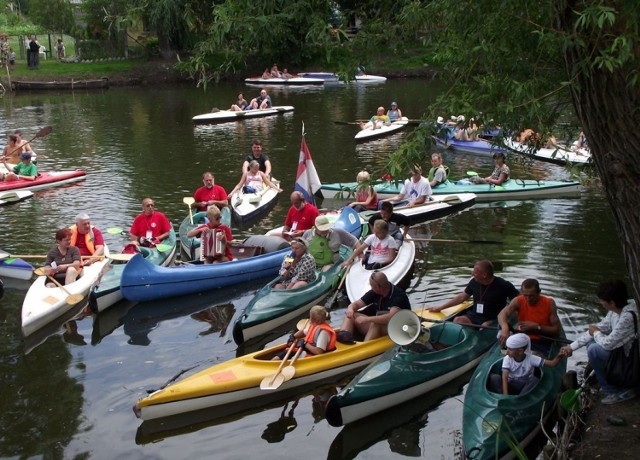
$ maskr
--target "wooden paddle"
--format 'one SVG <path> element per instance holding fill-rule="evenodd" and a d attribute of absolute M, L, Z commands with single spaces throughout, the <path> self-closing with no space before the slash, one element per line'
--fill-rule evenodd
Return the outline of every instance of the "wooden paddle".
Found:
<path fill-rule="evenodd" d="M 412 236 L 411 240 L 415 242 L 434 242 L 457 243 L 461 243 L 484 244 L 503 244 L 503 241 L 491 240 L 464 240 L 448 239 L 426 238 L 413 238 Z"/>
<path fill-rule="evenodd" d="M 46 276 L 58 286 L 67 296 L 66 303 L 70 305 L 75 305 L 83 300 L 84 296 L 77 294 L 72 294 L 60 283 L 52 276 L 46 274 L 43 267 L 39 267 L 34 270 L 34 274 L 38 276 Z"/>
<path fill-rule="evenodd" d="M 290 362 L 289 365 L 283 368 L 281 373 L 284 378 L 278 385 L 273 388 L 274 390 L 286 381 L 291 380 L 295 376 L 296 370 L 294 366 L 295 361 L 297 360 L 303 350 L 302 346 L 297 351 L 293 358 Z"/>
<path fill-rule="evenodd" d="M 46 136 L 52 132 L 52 127 L 50 126 L 46 126 L 38 131 L 34 137 L 19 147 L 8 153 L 7 155 L 3 156 L 3 158 L 7 158 L 14 153 L 19 150 L 21 150 L 24 145 L 29 144 L 33 141 L 38 138 L 42 138 Z"/>
<path fill-rule="evenodd" d="M 283 367 L 290 354 L 295 347 L 295 343 L 292 343 L 288 349 L 285 356 L 282 361 L 277 370 L 273 375 L 267 376 L 261 381 L 260 385 L 260 389 L 265 390 L 275 389 L 279 387 L 284 381 L 284 377 L 281 373 Z"/>
<path fill-rule="evenodd" d="M 194 225 L 193 224 L 193 221 L 192 206 L 195 202 L 195 199 L 192 197 L 184 197 L 183 199 L 183 203 L 187 205 L 189 208 L 189 212 L 190 224 Z"/>

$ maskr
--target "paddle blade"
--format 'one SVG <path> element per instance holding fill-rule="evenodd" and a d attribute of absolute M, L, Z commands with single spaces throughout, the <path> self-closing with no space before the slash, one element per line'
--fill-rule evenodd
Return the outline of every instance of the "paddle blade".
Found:
<path fill-rule="evenodd" d="M 45 267 L 39 267 L 35 269 L 34 270 L 34 274 L 37 276 L 46 276 L 46 274 L 44 268 Z"/>
<path fill-rule="evenodd" d="M 296 370 L 294 366 L 293 365 L 289 365 L 282 370 L 281 374 L 284 378 L 284 382 L 290 380 L 295 376 Z"/>
<path fill-rule="evenodd" d="M 120 234 L 124 233 L 124 230 L 121 228 L 115 227 L 111 227 L 113 228 L 108 228 L 107 231 L 108 234 Z"/>
<path fill-rule="evenodd" d="M 109 259 L 119 261 L 129 261 L 136 254 L 126 253 L 124 254 L 110 254 L 108 257 Z"/>
<path fill-rule="evenodd" d="M 466 172 L 467 176 L 473 177 L 474 176 L 478 176 L 478 173 L 474 171 L 468 171 Z"/>
<path fill-rule="evenodd" d="M 285 382 L 285 376 L 281 373 L 276 374 L 268 376 L 263 379 L 260 384 L 260 389 L 265 390 L 274 390 L 278 388 Z"/>
<path fill-rule="evenodd" d="M 192 197 L 184 197 L 183 199 L 183 203 L 189 205 L 187 206 L 191 206 L 194 202 L 195 204 L 195 199 Z"/>
<path fill-rule="evenodd" d="M 43 128 L 36 134 L 35 138 L 41 138 L 46 136 L 52 132 L 52 128 L 51 126 L 47 126 Z"/>
<path fill-rule="evenodd" d="M 68 296 L 66 300 L 66 303 L 69 305 L 75 305 L 79 303 L 83 300 L 84 297 L 82 295 L 78 294 L 73 294 L 69 296 Z"/>

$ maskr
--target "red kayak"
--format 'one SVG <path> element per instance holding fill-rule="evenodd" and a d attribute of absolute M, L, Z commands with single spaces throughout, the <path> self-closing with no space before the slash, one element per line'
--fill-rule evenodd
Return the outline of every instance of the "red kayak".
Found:
<path fill-rule="evenodd" d="M 0 192 L 11 190 L 29 190 L 33 191 L 62 185 L 74 182 L 81 181 L 86 179 L 86 172 L 82 170 L 74 170 L 72 171 L 52 171 L 39 173 L 36 179 L 34 180 L 19 179 L 14 181 L 8 181 L 0 182 Z"/>

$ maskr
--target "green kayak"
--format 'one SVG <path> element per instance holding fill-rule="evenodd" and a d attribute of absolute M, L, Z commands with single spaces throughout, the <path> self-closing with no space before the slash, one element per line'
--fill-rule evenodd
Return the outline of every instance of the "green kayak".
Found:
<path fill-rule="evenodd" d="M 566 360 L 562 360 L 555 368 L 546 367 L 540 368 L 539 382 L 532 390 L 523 395 L 505 395 L 489 391 L 488 386 L 489 374 L 500 373 L 504 356 L 503 351 L 499 345 L 495 345 L 478 366 L 470 381 L 464 398 L 463 421 L 463 442 L 467 458 L 476 460 L 485 459 L 507 458 L 515 454 L 510 445 L 524 448 L 539 433 L 541 426 L 540 421 L 547 419 L 555 413 L 555 406 L 561 387 L 566 367 Z M 561 344 L 555 341 L 549 353 L 548 358 L 556 357 Z"/>

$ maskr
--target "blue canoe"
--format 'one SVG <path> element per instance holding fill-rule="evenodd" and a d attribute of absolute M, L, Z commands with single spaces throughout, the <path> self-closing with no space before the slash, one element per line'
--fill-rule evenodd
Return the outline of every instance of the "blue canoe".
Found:
<path fill-rule="evenodd" d="M 242 283 L 256 278 L 273 276 L 277 273 L 286 254 L 290 252 L 290 244 L 278 236 L 252 236 L 239 245 L 233 245 L 234 261 L 217 264 L 187 264 L 176 267 L 162 267 L 151 264 L 140 255 L 135 255 L 126 265 L 122 273 L 121 288 L 124 298 L 131 301 L 148 301 L 197 293 Z"/>
<path fill-rule="evenodd" d="M 13 257 L 9 257 L 9 254 L 2 250 L 0 250 L 0 277 L 13 278 L 23 280 L 28 280 L 32 278 L 34 267 L 22 259 Z"/>
<path fill-rule="evenodd" d="M 126 264 L 118 261 L 112 260 L 107 266 L 105 270 L 91 290 L 89 294 L 89 306 L 94 313 L 98 313 L 103 311 L 123 299 L 121 288 L 121 278 Z M 177 249 L 176 242 L 177 237 L 173 227 L 168 237 L 160 244 L 153 248 L 140 247 L 141 254 L 145 260 L 154 265 L 163 266 L 171 265 Z"/>
<path fill-rule="evenodd" d="M 452 138 L 445 140 L 437 137 L 433 139 L 440 145 L 455 152 L 462 153 L 482 154 L 491 155 L 497 152 L 507 152 L 507 149 L 499 146 L 489 141 L 482 139 L 466 141 L 457 140 Z"/>

